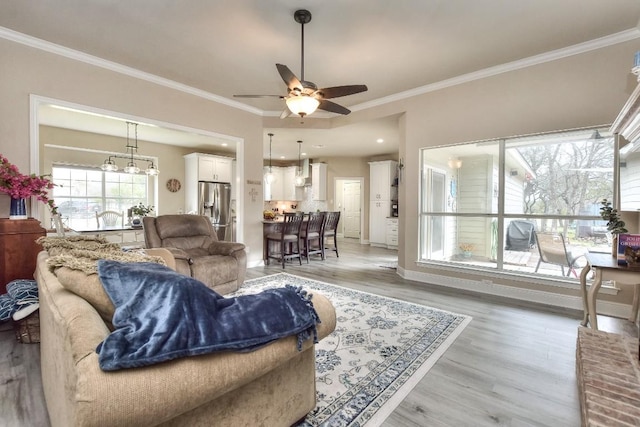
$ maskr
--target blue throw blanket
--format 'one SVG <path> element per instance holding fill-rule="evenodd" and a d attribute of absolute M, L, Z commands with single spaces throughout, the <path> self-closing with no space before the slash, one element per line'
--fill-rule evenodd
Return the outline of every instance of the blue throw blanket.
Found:
<path fill-rule="evenodd" d="M 270 342 L 289 335 L 297 335 L 299 350 L 303 341 L 312 336 L 317 343 L 316 326 L 320 321 L 311 301 L 311 295 L 300 289 L 291 286 L 263 291 L 259 294 L 225 298 L 196 280 L 178 273 L 165 266 L 154 263 L 125 263 L 101 259 L 98 263 L 98 273 L 105 290 L 115 305 L 113 324 L 115 329 L 97 348 L 100 367 L 105 371 L 144 366 L 186 356 L 199 355 L 223 350 L 252 351 Z"/>

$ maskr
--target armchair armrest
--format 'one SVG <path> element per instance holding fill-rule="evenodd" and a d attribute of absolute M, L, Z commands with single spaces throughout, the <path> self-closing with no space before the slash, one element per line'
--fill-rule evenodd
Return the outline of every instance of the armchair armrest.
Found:
<path fill-rule="evenodd" d="M 165 247 L 173 256 L 175 260 L 181 260 L 185 261 L 190 264 L 193 262 L 191 258 L 184 250 L 176 248 L 169 247 Z"/>
<path fill-rule="evenodd" d="M 241 243 L 233 242 L 219 241 L 215 241 L 209 245 L 208 250 L 209 254 L 214 255 L 222 255 L 235 256 L 235 253 L 239 251 L 244 251 L 245 245 Z"/>

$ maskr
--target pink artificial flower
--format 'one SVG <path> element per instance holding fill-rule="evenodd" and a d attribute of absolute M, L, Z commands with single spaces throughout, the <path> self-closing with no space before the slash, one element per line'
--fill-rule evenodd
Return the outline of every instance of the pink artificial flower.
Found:
<path fill-rule="evenodd" d="M 7 158 L 0 154 L 0 192 L 8 194 L 11 198 L 18 199 L 22 198 L 35 197 L 40 201 L 48 205 L 53 214 L 57 213 L 57 208 L 53 200 L 49 198 L 48 191 L 54 187 L 53 182 L 46 176 L 27 175 L 21 174 L 16 166 L 9 162 Z"/>

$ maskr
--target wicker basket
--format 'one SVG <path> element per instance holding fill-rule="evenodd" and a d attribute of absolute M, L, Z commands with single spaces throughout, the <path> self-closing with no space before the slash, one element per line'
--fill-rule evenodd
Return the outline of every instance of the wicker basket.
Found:
<path fill-rule="evenodd" d="M 18 342 L 27 344 L 32 343 L 40 343 L 40 327 L 39 310 L 37 310 L 20 321 L 14 321 L 13 324 L 15 335 Z"/>

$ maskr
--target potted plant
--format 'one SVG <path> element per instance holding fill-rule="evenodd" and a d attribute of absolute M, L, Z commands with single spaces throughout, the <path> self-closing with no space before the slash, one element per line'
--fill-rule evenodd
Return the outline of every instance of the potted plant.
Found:
<path fill-rule="evenodd" d="M 461 243 L 460 242 L 459 247 L 462 252 L 462 256 L 465 258 L 471 258 L 472 254 L 473 249 L 474 251 L 475 245 L 471 243 Z"/>
<path fill-rule="evenodd" d="M 141 225 L 141 217 L 147 216 L 154 210 L 154 206 L 149 206 L 139 203 L 139 204 L 131 208 L 132 220 L 132 225 L 137 226 Z"/>
<path fill-rule="evenodd" d="M 612 255 L 617 258 L 617 251 L 618 235 L 622 233 L 626 233 L 629 231 L 624 227 L 626 226 L 625 222 L 621 220 L 617 209 L 613 208 L 611 202 L 604 198 L 601 203 L 600 214 L 603 220 L 607 221 L 607 229 L 612 236 Z"/>

